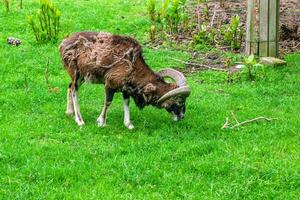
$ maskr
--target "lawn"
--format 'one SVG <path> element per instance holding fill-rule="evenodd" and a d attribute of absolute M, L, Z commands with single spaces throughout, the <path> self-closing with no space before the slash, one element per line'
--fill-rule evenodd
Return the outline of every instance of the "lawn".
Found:
<path fill-rule="evenodd" d="M 175 123 L 166 111 L 150 107 L 140 111 L 132 102 L 131 115 L 135 130 L 129 131 L 123 125 L 123 107 L 121 95 L 116 95 L 108 115 L 107 128 L 97 128 L 96 120 L 102 108 L 104 93 L 102 85 L 84 85 L 80 88 L 79 95 L 81 110 L 86 125 L 80 129 L 71 117 L 65 115 L 67 85 L 70 80 L 61 63 L 58 51 L 58 44 L 37 45 L 26 19 L 29 14 L 35 13 L 39 5 L 37 0 L 24 1 L 24 7 L 21 11 L 17 6 L 17 1 L 13 1 L 11 12 L 5 15 L 2 3 L 0 18 L 0 199 L 299 199 L 300 185 L 300 54 L 286 55 L 287 67 L 266 68 L 265 77 L 253 82 L 246 80 L 240 80 L 233 84 L 226 83 L 226 75 L 220 72 L 205 71 L 188 75 L 188 82 L 193 91 L 187 102 L 187 111 L 185 120 Z M 147 40 L 148 23 L 144 1 L 136 0 L 55 0 L 55 4 L 62 12 L 62 34 L 85 30 L 102 31 L 131 35 L 144 44 Z M 146 61 L 155 70 L 166 67 L 179 66 L 171 57 L 184 60 L 189 59 L 189 54 L 184 51 L 167 48 L 153 49 L 144 47 L 144 54 Z M 232 110 L 241 121 L 261 116 L 279 118 L 271 122 L 251 123 L 236 129 L 220 130 L 229 115 Z M 20 38 L 23 42 L 20 47 L 8 46 L 5 39 L 10 36 Z M 50 90 L 45 82 L 45 68 L 48 57 L 50 61 L 49 68 Z"/>

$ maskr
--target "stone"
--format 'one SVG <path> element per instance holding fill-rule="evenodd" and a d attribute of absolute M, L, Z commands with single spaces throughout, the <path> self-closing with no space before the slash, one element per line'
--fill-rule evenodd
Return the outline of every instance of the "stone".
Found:
<path fill-rule="evenodd" d="M 9 37 L 8 39 L 7 37 L 7 44 L 17 46 L 18 46 L 23 42 L 21 40 L 13 37 Z"/>
<path fill-rule="evenodd" d="M 260 64 L 262 64 L 272 66 L 281 66 L 286 65 L 286 61 L 276 58 L 272 57 L 264 57 L 260 58 Z"/>

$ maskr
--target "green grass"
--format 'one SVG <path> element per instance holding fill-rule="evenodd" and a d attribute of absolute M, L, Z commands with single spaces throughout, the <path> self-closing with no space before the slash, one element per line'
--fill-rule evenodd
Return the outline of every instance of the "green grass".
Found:
<path fill-rule="evenodd" d="M 83 85 L 80 89 L 80 104 L 86 124 L 81 130 L 71 118 L 65 115 L 66 93 L 69 78 L 62 66 L 58 53 L 57 44 L 36 45 L 29 26 L 26 21 L 26 16 L 34 12 L 38 7 L 38 1 L 25 1 L 23 11 L 18 8 L 15 0 L 10 13 L 5 15 L 2 3 L 0 20 L 0 199 L 299 199 L 300 189 L 300 67 L 300 53 L 286 56 L 288 66 L 280 68 L 270 68 L 266 70 L 266 77 L 255 82 L 243 81 L 228 85 L 224 74 L 215 72 L 200 72 L 189 76 L 188 81 L 193 91 L 188 100 L 186 119 L 176 124 L 165 111 L 149 107 L 140 111 L 131 103 L 132 121 L 136 128 L 129 132 L 123 125 L 123 116 L 121 95 L 117 95 L 108 114 L 107 128 L 97 128 L 96 119 L 100 112 L 104 96 L 102 85 Z M 147 37 L 147 18 L 143 1 L 115 0 L 57 1 L 55 3 L 62 11 L 63 34 L 85 30 L 102 30 L 134 36 L 144 43 Z M 167 49 L 154 50 L 145 48 L 145 59 L 155 69 L 179 65 L 167 58 L 188 59 L 188 53 Z M 228 115 L 233 111 L 241 121 L 259 116 L 275 117 L 279 119 L 270 123 L 252 123 L 233 130 L 220 130 Z M 59 88 L 59 92 L 50 92 L 45 82 L 44 74 L 48 56 L 50 60 L 50 86 Z M 9 35 L 22 39 L 23 43 L 19 48 L 6 45 L 6 39 Z"/>

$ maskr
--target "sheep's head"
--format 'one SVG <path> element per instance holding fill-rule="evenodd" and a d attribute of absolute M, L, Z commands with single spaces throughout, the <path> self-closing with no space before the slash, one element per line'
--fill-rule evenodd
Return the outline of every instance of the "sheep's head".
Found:
<path fill-rule="evenodd" d="M 184 118 L 186 107 L 185 102 L 186 104 L 186 99 L 190 94 L 190 90 L 189 86 L 187 86 L 185 77 L 182 73 L 173 69 L 165 69 L 158 72 L 158 73 L 162 78 L 168 77 L 172 79 L 176 82 L 176 87 L 165 94 L 158 100 L 158 105 L 163 108 L 165 108 L 168 112 L 172 114 L 175 121 L 178 121 Z"/>

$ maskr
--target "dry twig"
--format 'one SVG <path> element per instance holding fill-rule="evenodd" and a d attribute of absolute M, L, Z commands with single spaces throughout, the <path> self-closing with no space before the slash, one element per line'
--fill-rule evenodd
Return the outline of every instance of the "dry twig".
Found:
<path fill-rule="evenodd" d="M 269 122 L 274 120 L 278 120 L 278 118 L 270 118 L 264 117 L 262 116 L 258 117 L 248 120 L 241 122 L 239 122 L 237 118 L 233 112 L 231 112 L 231 114 L 234 120 L 235 120 L 235 124 L 233 125 L 231 125 L 228 117 L 226 117 L 226 120 L 224 124 L 221 129 L 226 129 L 228 128 L 233 129 L 246 124 L 262 120 L 268 121 Z"/>
<path fill-rule="evenodd" d="M 239 123 L 239 122 L 237 118 L 233 112 L 232 110 L 231 113 L 231 114 L 234 119 L 235 120 L 238 125 Z"/>
<path fill-rule="evenodd" d="M 50 58 L 48 57 L 46 66 L 45 71 L 45 77 L 46 83 L 48 86 L 49 82 L 49 70 Z"/>
<path fill-rule="evenodd" d="M 265 120 L 271 122 L 269 121 L 278 120 L 277 118 L 270 118 L 262 117 L 263 116 L 252 119 L 241 122 L 231 127 L 231 129 L 233 129 L 242 125 L 253 122 L 261 120 Z"/>
<path fill-rule="evenodd" d="M 226 129 L 228 127 L 229 123 L 229 118 L 227 117 L 225 122 L 221 129 Z"/>
<path fill-rule="evenodd" d="M 210 66 L 198 63 L 189 62 L 181 60 L 174 58 L 169 58 L 171 59 L 182 63 L 186 65 L 191 65 L 196 67 L 208 69 L 216 71 L 221 71 L 225 72 L 228 70 L 224 69 L 211 67 Z"/>

